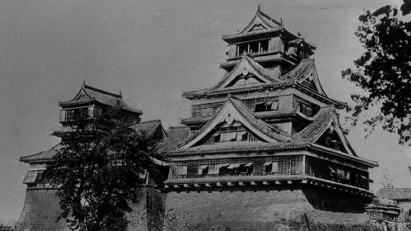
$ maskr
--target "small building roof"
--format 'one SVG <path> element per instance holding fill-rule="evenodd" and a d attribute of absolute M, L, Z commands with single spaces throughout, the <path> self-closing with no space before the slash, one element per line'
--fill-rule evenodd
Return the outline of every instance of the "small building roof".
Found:
<path fill-rule="evenodd" d="M 166 132 L 165 132 L 160 120 L 149 120 L 151 121 L 146 121 L 134 124 L 132 126 L 136 131 L 140 131 L 148 135 L 149 136 L 153 135 L 155 133 L 160 130 L 160 132 L 164 135 L 162 136 L 166 136 Z"/>
<path fill-rule="evenodd" d="M 125 103 L 121 94 L 117 94 L 102 90 L 85 84 L 85 81 L 79 91 L 73 99 L 67 101 L 59 102 L 59 106 L 65 108 L 82 105 L 93 103 L 98 103 L 109 106 L 114 107 L 120 107 L 124 110 L 134 113 L 138 114 L 142 114 L 141 110 L 134 109 L 130 107 Z"/>
<path fill-rule="evenodd" d="M 52 147 L 43 151 L 29 155 L 20 157 L 19 160 L 20 161 L 24 163 L 43 163 L 51 161 L 53 157 L 61 146 L 60 143 Z M 166 137 L 166 134 L 160 120 L 149 120 L 151 121 L 146 121 L 142 122 L 132 125 L 132 127 L 138 131 L 141 131 L 149 136 L 156 135 L 157 131 L 162 137 L 162 138 Z"/>
<path fill-rule="evenodd" d="M 62 146 L 59 144 L 57 144 L 52 147 L 43 151 L 38 152 L 30 155 L 20 157 L 19 160 L 20 161 L 24 163 L 37 163 L 46 162 L 50 161 L 57 152 L 57 150 Z"/>
<path fill-rule="evenodd" d="M 377 197 L 394 200 L 397 201 L 405 201 L 403 200 L 411 201 L 411 188 L 381 188 L 377 193 Z"/>

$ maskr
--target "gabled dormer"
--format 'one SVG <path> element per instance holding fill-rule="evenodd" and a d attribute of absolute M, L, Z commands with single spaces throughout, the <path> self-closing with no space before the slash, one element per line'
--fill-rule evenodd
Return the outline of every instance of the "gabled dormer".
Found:
<path fill-rule="evenodd" d="M 286 142 L 291 140 L 291 136 L 255 117 L 245 105 L 239 100 L 228 96 L 218 113 L 211 118 L 208 123 L 204 125 L 198 133 L 187 140 L 179 147 L 183 149 L 197 146 L 215 144 L 228 143 L 226 142 L 241 144 L 249 142 L 278 143 Z"/>

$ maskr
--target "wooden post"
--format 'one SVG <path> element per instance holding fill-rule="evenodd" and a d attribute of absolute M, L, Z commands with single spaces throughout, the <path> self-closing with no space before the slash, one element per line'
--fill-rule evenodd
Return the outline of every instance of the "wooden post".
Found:
<path fill-rule="evenodd" d="M 306 175 L 306 156 L 304 153 L 302 160 L 302 171 L 303 175 Z"/>

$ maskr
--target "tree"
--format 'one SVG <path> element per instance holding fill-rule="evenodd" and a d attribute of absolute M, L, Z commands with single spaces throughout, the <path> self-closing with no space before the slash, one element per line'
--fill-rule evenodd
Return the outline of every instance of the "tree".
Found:
<path fill-rule="evenodd" d="M 121 231 L 126 229 L 128 223 L 125 214 L 131 211 L 130 203 L 135 202 L 138 191 L 143 184 L 141 174 L 147 169 L 154 173 L 155 169 L 150 157 L 156 153 L 155 142 L 146 135 L 133 129 L 129 122 L 120 109 L 111 109 L 92 120 L 79 120 L 75 127 L 74 131 L 66 133 L 61 142 L 61 147 L 53 159 L 53 163 L 47 171 L 54 183 L 59 184 L 57 195 L 60 199 L 62 212 L 59 218 L 65 219 L 71 230 L 92 231 L 117 231 Z"/>
<path fill-rule="evenodd" d="M 389 5 L 380 8 L 373 12 L 367 11 L 359 17 L 360 24 L 357 30 L 356 34 L 365 51 L 359 58 L 354 61 L 355 69 L 347 69 L 342 72 L 342 76 L 366 91 L 364 95 L 355 94 L 351 96 L 356 105 L 350 108 L 350 112 L 354 118 L 358 118 L 359 115 L 371 108 L 379 108 L 377 114 L 366 116 L 365 124 L 371 133 L 377 124 L 382 124 L 383 129 L 389 132 L 399 134 L 399 143 L 406 143 L 410 144 L 411 134 L 411 125 L 410 121 L 411 115 L 411 24 L 409 16 L 411 9 L 411 0 L 405 0 L 399 10 Z M 353 124 L 355 125 L 359 119 L 354 119 Z M 401 10 L 402 16 L 398 14 Z"/>

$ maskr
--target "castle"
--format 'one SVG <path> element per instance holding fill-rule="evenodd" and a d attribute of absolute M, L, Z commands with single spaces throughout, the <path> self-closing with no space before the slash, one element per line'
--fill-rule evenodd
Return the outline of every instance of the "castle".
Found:
<path fill-rule="evenodd" d="M 187 127 L 170 128 L 168 138 L 159 121 L 147 122 L 146 126 L 138 125 L 142 129 L 148 129 L 162 138 L 179 144 L 164 152 L 163 158 L 170 167 L 167 179 L 146 191 L 142 197 L 144 202 L 130 215 L 132 230 L 277 230 L 283 229 L 296 230 L 310 230 L 317 224 L 335 225 L 336 229 L 342 224 L 365 225 L 364 207 L 372 200 L 373 195 L 369 190 L 370 179 L 368 169 L 378 166 L 376 162 L 361 158 L 350 145 L 340 124 L 337 110 L 345 108 L 346 104 L 330 98 L 322 88 L 313 57 L 315 48 L 302 37 L 287 30 L 281 21 L 271 18 L 258 7 L 254 16 L 242 31 L 221 37 L 228 45 L 227 60 L 219 65 L 227 72 L 219 82 L 209 88 L 182 93 L 184 97 L 192 102 L 191 116 L 180 122 Z M 54 195 L 54 186 L 42 181 L 42 174 L 58 145 L 49 150 L 20 158 L 22 162 L 30 164 L 30 169 L 24 181 L 27 186 L 27 196 L 20 223 L 28 230 L 63 230 L 64 225 L 41 213 L 42 208 L 58 212 L 58 202 Z M 140 124 L 141 111 L 129 108 L 122 100 L 121 96 L 84 85 L 74 99 L 60 103 L 62 130 L 56 133 L 62 136 L 70 130 L 72 118 L 76 115 L 91 116 L 99 105 L 120 105 Z M 177 130 L 190 135 L 184 140 L 173 137 Z"/>

